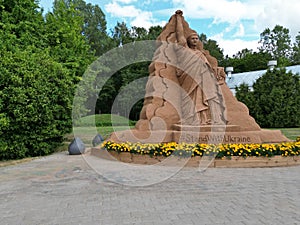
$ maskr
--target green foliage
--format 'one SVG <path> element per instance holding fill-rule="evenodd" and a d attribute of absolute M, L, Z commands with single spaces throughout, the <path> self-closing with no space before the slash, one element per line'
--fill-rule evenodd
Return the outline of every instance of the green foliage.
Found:
<path fill-rule="evenodd" d="M 72 104 L 75 88 L 87 66 L 94 59 L 93 54 L 82 32 L 83 19 L 72 4 L 67 7 L 63 1 L 55 1 L 54 13 L 48 13 L 45 20 L 34 0 L 13 0 L 10 5 L 0 1 L 0 15 L 1 19 L 0 42 L 0 132 L 0 160 L 20 158 L 31 156 L 45 155 L 53 152 L 55 148 L 62 143 L 64 135 L 70 132 L 72 121 L 71 117 L 72 109 Z"/>
<path fill-rule="evenodd" d="M 55 0 L 53 9 L 53 13 L 47 13 L 45 17 L 46 19 L 46 29 L 47 43 L 50 48 L 50 53 L 53 58 L 57 61 L 64 64 L 63 65 L 72 71 L 74 75 L 74 83 L 78 82 L 82 76 L 88 65 L 95 59 L 93 54 L 85 38 L 82 34 L 82 27 L 84 23 L 84 19 L 82 16 L 80 11 L 76 9 L 76 5 L 72 3 L 67 4 L 62 0 Z"/>
<path fill-rule="evenodd" d="M 156 39 L 162 31 L 162 27 L 160 26 L 153 26 L 149 28 L 148 37 L 147 35 L 148 40 L 156 40 Z"/>
<path fill-rule="evenodd" d="M 101 112 L 102 113 L 106 113 L 119 114 L 128 117 L 133 120 L 137 120 L 143 103 L 143 99 L 134 104 L 132 109 L 128 112 L 128 108 L 127 106 L 131 105 L 133 100 L 136 96 L 140 96 L 144 97 L 145 84 L 140 78 L 149 76 L 148 71 L 149 62 L 139 62 L 127 66 L 118 71 L 106 82 L 101 91 L 99 95 L 96 107 L 95 113 Z M 116 111 L 112 112 L 112 105 L 117 103 L 117 107 Z M 118 95 L 118 100 L 115 99 Z M 125 87 L 125 93 L 123 92 Z"/>
<path fill-rule="evenodd" d="M 294 43 L 293 49 L 293 53 L 292 58 L 293 64 L 300 64 L 300 31 L 299 33 L 296 37 L 296 43 Z"/>
<path fill-rule="evenodd" d="M 252 71 L 265 69 L 267 66 L 268 61 L 272 59 L 271 55 L 269 53 L 265 53 L 261 51 L 259 52 L 254 52 L 251 50 L 247 49 L 243 49 L 236 54 L 231 58 L 227 57 L 224 61 L 224 67 L 230 66 L 234 67 L 234 72 L 237 73 Z"/>
<path fill-rule="evenodd" d="M 98 5 L 87 4 L 82 0 L 67 0 L 72 3 L 77 7 L 75 7 L 80 13 L 84 20 L 82 28 L 82 32 L 87 40 L 92 50 L 94 50 L 97 57 L 101 55 L 113 47 L 112 38 L 108 36 L 107 31 L 106 33 L 107 28 L 107 24 L 106 22 L 104 13 Z"/>
<path fill-rule="evenodd" d="M 256 104 L 254 97 L 253 92 L 251 92 L 249 86 L 247 84 L 243 83 L 238 87 L 235 88 L 236 94 L 237 95 L 235 95 L 238 100 L 242 102 L 248 107 L 250 115 L 252 115 L 252 112 L 255 110 Z"/>
<path fill-rule="evenodd" d="M 0 130 L 2 134 L 0 137 L 1 148 L 0 149 L 0 160 L 7 159 L 24 158 L 22 157 L 43 155 L 51 153 L 62 141 L 64 134 L 70 131 L 71 125 L 71 108 L 72 92 L 69 87 L 73 85 L 70 80 L 62 79 L 68 75 L 68 71 L 62 67 L 59 63 L 53 61 L 45 51 L 34 53 L 29 49 L 25 51 L 16 51 L 15 53 L 7 52 L 1 57 L 0 64 L 1 83 L 0 90 L 0 96 L 1 102 L 0 113 L 2 122 Z"/>
<path fill-rule="evenodd" d="M 133 37 L 130 30 L 127 26 L 125 22 L 119 23 L 118 21 L 117 24 L 114 29 L 113 32 L 113 37 L 115 44 L 116 42 L 116 47 L 121 46 L 125 44 L 129 43 L 133 41 Z"/>
<path fill-rule="evenodd" d="M 268 70 L 266 74 L 265 74 L 256 81 L 253 86 L 253 92 L 245 91 L 245 87 L 240 87 L 237 91 L 238 99 L 245 102 L 249 108 L 251 114 L 262 127 L 276 128 L 285 127 L 296 127 L 300 126 L 300 113 L 299 109 L 300 99 L 300 80 L 299 76 L 287 71 L 283 68 L 272 71 Z"/>
<path fill-rule="evenodd" d="M 245 49 L 241 50 L 232 57 L 226 56 L 223 62 L 221 60 L 221 66 L 225 67 L 230 66 L 234 67 L 235 74 L 236 73 L 251 71 L 265 69 L 269 60 L 277 60 L 277 64 L 281 67 L 285 66 L 289 66 L 293 64 L 299 64 L 300 62 L 299 45 L 300 47 L 300 35 L 296 37 L 296 43 L 292 44 L 291 37 L 289 33 L 289 29 L 279 25 L 276 25 L 273 29 L 267 28 L 261 33 L 261 38 L 259 42 L 262 45 L 258 48 L 259 52 L 253 52 L 253 50 Z"/>
<path fill-rule="evenodd" d="M 259 48 L 261 52 L 269 53 L 272 57 L 272 58 L 277 60 L 279 66 L 289 66 L 291 63 L 291 52 L 292 48 L 291 43 L 291 37 L 289 33 L 289 29 L 282 27 L 284 26 L 277 25 L 271 30 L 267 27 L 261 34 L 261 38 L 260 43 L 263 45 Z"/>
<path fill-rule="evenodd" d="M 13 51 L 18 48 L 26 48 L 26 46 L 33 45 L 41 48 L 44 47 L 43 38 L 44 21 L 41 13 L 38 9 L 37 3 L 33 0 L 13 0 L 9 1 L 4 1 L 0 2 L 0 29 L 1 33 L 0 46 L 1 51 Z"/>
<path fill-rule="evenodd" d="M 123 88 L 128 84 L 143 77 L 147 77 L 149 75 L 148 70 L 149 63 L 147 59 L 151 58 L 153 54 L 153 46 L 147 46 L 147 44 L 141 45 L 136 45 L 134 41 L 151 40 L 155 40 L 163 29 L 159 26 L 150 27 L 149 30 L 137 27 L 128 28 L 125 23 L 118 23 L 115 27 L 112 35 L 116 46 L 123 46 L 124 50 L 118 51 L 117 61 L 112 60 L 108 62 L 110 69 L 121 68 L 120 70 L 115 72 L 102 88 L 99 95 L 95 111 L 95 113 L 101 112 L 102 113 L 119 113 L 124 116 L 130 116 L 130 119 L 137 120 L 143 103 L 143 99 L 137 102 L 133 107 L 130 112 L 123 110 L 116 112 L 111 111 L 115 98 Z M 126 105 L 130 104 L 133 97 L 129 95 L 139 92 L 141 88 L 144 90 L 145 84 L 131 89 L 130 94 L 121 96 L 122 101 L 120 104 L 120 109 L 124 109 Z M 138 62 L 131 65 L 126 64 L 129 62 Z M 101 80 L 101 75 L 96 79 Z M 122 69 L 120 65 L 126 66 Z M 110 57 L 114 59 L 114 56 Z"/>
<path fill-rule="evenodd" d="M 112 31 L 112 36 L 116 47 L 136 41 L 147 40 L 156 40 L 162 30 L 162 26 L 153 26 L 149 28 L 149 30 L 144 29 L 146 28 L 137 27 L 133 27 L 131 28 L 127 27 L 126 23 L 125 22 L 119 23 L 119 21 Z"/>
<path fill-rule="evenodd" d="M 118 112 L 112 112 L 115 113 L 119 113 L 133 120 L 138 120 L 139 118 L 140 112 L 142 108 L 145 94 L 146 79 L 139 79 L 141 78 L 149 76 L 148 67 L 150 62 L 141 62 L 126 66 L 126 67 L 119 71 L 122 82 L 122 86 L 119 89 L 118 93 L 119 93 L 117 101 L 115 104 L 118 104 Z M 128 106 L 132 106 L 131 109 L 128 109 Z M 140 97 L 139 100 L 135 98 Z M 137 102 L 133 102 L 134 99 Z"/>
<path fill-rule="evenodd" d="M 88 67 L 95 59 L 94 52 L 88 42 L 88 39 L 83 35 L 84 19 L 84 12 L 79 10 L 86 4 L 79 0 L 75 1 L 63 0 L 54 0 L 53 12 L 47 13 L 45 17 L 46 21 L 46 34 L 45 34 L 51 57 L 62 64 L 64 68 L 69 69 L 70 76 L 65 79 L 71 79 L 73 85 L 69 87 L 74 93 L 75 89 L 75 85 L 79 83 Z M 88 92 L 95 93 L 95 91 L 91 85 L 87 88 L 79 90 L 84 98 L 78 99 L 81 102 L 76 102 L 76 107 L 74 110 L 74 116 L 78 118 L 80 114 L 90 111 L 86 107 L 85 103 L 89 94 Z"/>
<path fill-rule="evenodd" d="M 222 66 L 224 58 L 223 49 L 221 49 L 215 40 L 208 39 L 208 41 L 206 35 L 202 33 L 201 35 L 200 33 L 199 39 L 203 44 L 204 49 L 208 50 L 211 56 L 215 57 L 218 61 L 219 65 Z"/>
<path fill-rule="evenodd" d="M 137 40 L 146 40 L 148 33 L 148 32 L 145 28 L 141 27 L 138 27 L 134 26 L 133 28 L 132 26 L 131 37 L 132 35 L 134 39 Z"/>

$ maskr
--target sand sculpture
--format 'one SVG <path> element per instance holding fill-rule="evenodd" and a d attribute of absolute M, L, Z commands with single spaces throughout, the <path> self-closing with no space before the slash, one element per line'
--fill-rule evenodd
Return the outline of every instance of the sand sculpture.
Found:
<path fill-rule="evenodd" d="M 266 130 L 262 129 L 249 114 L 249 109 L 235 98 L 225 82 L 226 75 L 223 68 L 218 66 L 217 60 L 211 56 L 209 52 L 203 48 L 203 44 L 199 41 L 197 33 L 191 29 L 185 20 L 182 11 L 178 10 L 172 16 L 157 39 L 158 46 L 154 54 L 152 62 L 149 67 L 149 76 L 146 88 L 146 94 L 144 100 L 144 104 L 140 114 L 140 118 L 134 129 L 112 133 L 109 139 L 116 142 L 143 142 L 147 143 L 168 142 L 229 143 L 262 143 L 283 142 L 289 140 L 278 130 Z"/>

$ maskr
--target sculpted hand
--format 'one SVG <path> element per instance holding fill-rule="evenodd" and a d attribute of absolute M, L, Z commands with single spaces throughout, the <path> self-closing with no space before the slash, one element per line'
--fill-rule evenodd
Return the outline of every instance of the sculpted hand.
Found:
<path fill-rule="evenodd" d="M 177 15 L 182 16 L 183 14 L 184 13 L 180 10 L 178 10 L 174 13 Z"/>

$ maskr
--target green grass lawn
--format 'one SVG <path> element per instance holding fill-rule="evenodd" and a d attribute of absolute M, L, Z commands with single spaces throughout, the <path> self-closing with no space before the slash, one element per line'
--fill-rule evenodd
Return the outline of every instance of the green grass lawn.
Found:
<path fill-rule="evenodd" d="M 277 129 L 281 130 L 284 135 L 291 140 L 296 140 L 297 137 L 300 137 L 300 127 L 298 128 L 279 128 Z"/>
<path fill-rule="evenodd" d="M 135 121 L 130 120 L 125 117 L 113 114 L 95 114 L 97 115 L 92 115 L 80 118 L 76 123 L 76 126 L 81 127 L 88 127 L 92 126 L 103 127 L 114 125 L 112 126 L 119 126 L 134 125 L 135 123 Z"/>
<path fill-rule="evenodd" d="M 99 133 L 106 140 L 112 132 L 117 131 L 129 129 L 134 127 L 135 121 L 132 121 L 124 117 L 118 115 L 110 114 L 95 114 L 97 115 L 92 115 L 81 118 L 76 124 L 73 128 L 73 133 L 66 135 L 66 143 L 67 143 L 73 140 L 74 136 L 78 137 L 84 141 L 89 146 L 94 137 Z M 94 129 L 96 125 L 96 130 Z"/>
<path fill-rule="evenodd" d="M 73 139 L 75 134 L 76 135 L 79 136 L 86 141 L 91 140 L 92 140 L 93 137 L 98 133 L 105 139 L 109 137 L 109 136 L 112 132 L 117 131 L 126 130 L 130 128 L 133 128 L 133 126 L 110 126 L 104 126 L 102 127 L 97 127 L 95 132 L 95 129 L 91 127 L 77 127 L 73 128 L 76 129 L 72 133 L 67 135 L 66 137 L 66 141 L 69 141 Z M 96 132 L 97 130 L 97 133 Z"/>

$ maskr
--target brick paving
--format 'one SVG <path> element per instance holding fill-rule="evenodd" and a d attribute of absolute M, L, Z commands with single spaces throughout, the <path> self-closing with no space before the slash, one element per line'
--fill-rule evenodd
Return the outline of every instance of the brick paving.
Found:
<path fill-rule="evenodd" d="M 99 160 L 99 165 L 106 169 L 102 174 L 90 165 L 91 156 L 70 156 L 63 152 L 21 164 L 0 168 L 0 199 L 1 225 L 24 224 L 36 225 L 87 224 L 100 224 L 111 225 L 116 224 L 161 225 L 208 225 L 231 224 L 252 225 L 300 224 L 300 167 L 260 168 L 210 168 L 201 172 L 194 168 L 184 168 L 168 179 L 145 186 L 141 185 L 135 186 L 124 185 L 124 177 L 117 176 L 120 163 L 103 160 Z M 163 174 L 165 169 L 157 165 L 156 174 Z"/>

